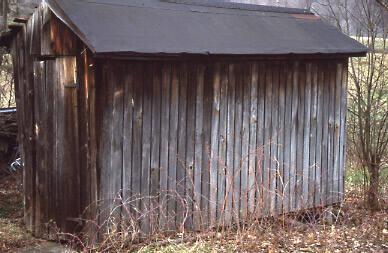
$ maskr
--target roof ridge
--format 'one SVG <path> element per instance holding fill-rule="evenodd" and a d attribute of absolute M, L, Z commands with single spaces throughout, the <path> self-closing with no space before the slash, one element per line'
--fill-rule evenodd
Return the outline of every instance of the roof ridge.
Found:
<path fill-rule="evenodd" d="M 231 9 L 236 9 L 252 11 L 271 12 L 279 13 L 302 14 L 314 14 L 310 10 L 298 8 L 292 8 L 272 6 L 252 4 L 233 2 L 212 1 L 206 0 L 158 0 L 161 2 L 180 4 L 200 6 Z"/>
<path fill-rule="evenodd" d="M 153 4 L 159 3 L 162 4 L 169 4 L 194 6 L 215 8 L 224 9 L 232 9 L 244 11 L 261 12 L 267 12 L 285 14 L 298 14 L 315 15 L 310 10 L 297 8 L 292 8 L 272 6 L 252 4 L 241 3 L 233 2 L 225 2 L 218 0 L 212 1 L 214 0 L 150 0 L 142 2 L 143 1 L 131 1 L 127 2 L 122 0 L 79 0 L 77 1 L 85 2 L 103 4 L 130 6 L 134 7 L 135 6 L 149 7 Z"/>

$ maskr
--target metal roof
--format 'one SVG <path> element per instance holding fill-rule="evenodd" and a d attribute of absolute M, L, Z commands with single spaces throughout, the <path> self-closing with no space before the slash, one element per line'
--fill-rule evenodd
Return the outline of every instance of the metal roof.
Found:
<path fill-rule="evenodd" d="M 365 53 L 368 49 L 351 38 L 343 34 L 336 28 L 325 23 L 307 10 L 221 2 L 200 0 L 55 0 L 45 0 L 48 5 L 56 15 L 76 33 L 93 52 L 98 53 L 172 54 L 202 54 L 225 55 L 273 55 L 296 54 L 345 54 L 352 55 Z"/>

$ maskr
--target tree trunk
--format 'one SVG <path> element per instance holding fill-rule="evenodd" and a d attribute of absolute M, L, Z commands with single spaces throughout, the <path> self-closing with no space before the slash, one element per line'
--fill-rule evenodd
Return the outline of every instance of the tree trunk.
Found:
<path fill-rule="evenodd" d="M 8 13 L 8 0 L 2 0 L 2 10 L 3 20 L 3 24 L 2 31 L 6 31 L 7 29 Z"/>
<path fill-rule="evenodd" d="M 369 170 L 370 178 L 368 194 L 368 202 L 369 208 L 373 211 L 378 211 L 379 209 L 379 198 L 378 200 L 379 193 L 378 195 L 379 189 L 379 179 L 380 181 L 379 174 L 379 166 L 375 164 L 371 164 L 368 168 Z"/>

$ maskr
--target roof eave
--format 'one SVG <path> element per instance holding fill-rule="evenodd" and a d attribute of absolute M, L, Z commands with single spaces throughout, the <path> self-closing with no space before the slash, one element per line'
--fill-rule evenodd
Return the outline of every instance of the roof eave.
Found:
<path fill-rule="evenodd" d="M 304 53 L 272 54 L 220 54 L 198 53 L 147 53 L 125 52 L 100 52 L 94 53 L 95 57 L 100 59 L 105 58 L 116 58 L 139 59 L 150 59 L 164 59 L 191 58 L 208 58 L 237 59 L 235 58 L 244 59 L 267 59 L 271 58 L 278 59 L 320 59 L 331 58 L 329 59 L 339 58 L 365 57 L 368 51 L 356 51 L 358 52 L 334 53 Z"/>

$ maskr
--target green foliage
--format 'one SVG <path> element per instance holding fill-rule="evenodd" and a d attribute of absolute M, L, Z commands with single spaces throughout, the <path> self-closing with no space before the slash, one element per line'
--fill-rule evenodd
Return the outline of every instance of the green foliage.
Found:
<path fill-rule="evenodd" d="M 357 168 L 349 168 L 346 170 L 345 181 L 347 189 L 362 188 L 366 186 L 367 186 L 370 178 L 368 172 L 359 167 L 355 167 Z M 380 187 L 381 193 L 388 192 L 388 166 L 386 166 L 381 169 L 380 174 Z"/>

